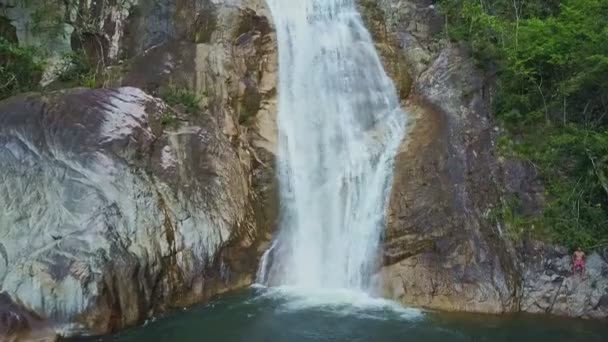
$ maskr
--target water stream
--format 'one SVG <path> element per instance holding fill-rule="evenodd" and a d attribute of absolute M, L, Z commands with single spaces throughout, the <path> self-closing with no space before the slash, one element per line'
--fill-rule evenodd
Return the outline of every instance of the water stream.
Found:
<path fill-rule="evenodd" d="M 257 282 L 273 286 L 288 286 L 307 289 L 344 289 L 372 292 L 371 275 L 377 268 L 378 244 L 382 228 L 392 173 L 394 155 L 404 135 L 407 117 L 402 110 L 393 84 L 384 71 L 370 35 L 364 26 L 352 0 L 268 0 L 276 25 L 279 53 L 279 111 L 278 115 L 279 137 L 279 176 L 281 208 L 280 231 L 272 247 L 263 257 Z"/>

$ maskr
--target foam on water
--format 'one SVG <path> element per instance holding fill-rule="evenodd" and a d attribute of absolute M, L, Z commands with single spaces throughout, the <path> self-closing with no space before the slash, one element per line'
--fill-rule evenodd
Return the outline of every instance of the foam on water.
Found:
<path fill-rule="evenodd" d="M 421 310 L 404 307 L 392 301 L 380 298 L 373 297 L 361 291 L 344 289 L 321 289 L 286 286 L 267 288 L 261 285 L 253 286 L 260 292 L 260 296 L 254 297 L 253 301 L 268 300 L 280 304 L 277 311 L 285 313 L 305 311 L 309 310 L 327 313 L 336 316 L 353 316 L 361 318 L 385 320 L 393 319 L 415 320 L 420 319 L 424 316 Z"/>

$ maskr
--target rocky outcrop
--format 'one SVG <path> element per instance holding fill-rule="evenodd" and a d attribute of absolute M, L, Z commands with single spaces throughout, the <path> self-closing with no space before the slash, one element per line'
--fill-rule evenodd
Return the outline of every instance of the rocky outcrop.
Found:
<path fill-rule="evenodd" d="M 505 243 L 494 223 L 486 219 L 493 203 L 498 203 L 500 195 L 496 185 L 500 179 L 500 167 L 495 151 L 496 131 L 491 119 L 491 94 L 483 75 L 474 65 L 466 50 L 458 46 L 437 42 L 441 31 L 441 20 L 431 1 L 361 1 L 363 11 L 380 46 L 388 44 L 403 57 L 412 79 L 410 90 L 400 89 L 404 107 L 410 118 L 411 126 L 397 156 L 386 230 L 384 234 L 384 267 L 381 271 L 385 295 L 411 305 L 445 310 L 501 313 L 516 310 L 518 283 L 517 273 Z M 386 61 L 394 60 L 394 53 L 387 53 L 387 48 L 379 48 Z M 403 82 L 398 79 L 397 86 L 402 88 Z M 387 69 L 391 74 L 390 62 Z"/>
<path fill-rule="evenodd" d="M 386 290 L 391 297 L 416 305 L 447 310 L 501 313 L 517 309 L 516 292 L 518 288 L 517 276 L 505 242 L 501 239 L 499 229 L 487 217 L 493 203 L 500 203 L 497 187 L 499 166 L 494 151 L 495 131 L 491 121 L 487 91 L 464 51 L 453 45 L 443 49 L 435 61 L 418 79 L 415 86 L 416 97 L 410 100 L 409 112 L 413 114 L 414 123 L 397 159 L 393 192 L 389 209 L 388 225 L 385 235 L 385 268 Z"/>
<path fill-rule="evenodd" d="M 134 10 L 138 0 L 112 1 L 102 0 L 94 1 L 86 0 L 64 1 L 33 1 L 7 0 L 0 6 L 3 10 L 0 17 L 15 29 L 15 39 L 21 46 L 35 46 L 47 56 L 47 69 L 41 83 L 45 86 L 54 81 L 65 65 L 65 56 L 75 51 L 82 51 L 91 67 L 100 73 L 107 66 L 125 56 L 124 45 L 122 41 L 128 32 L 130 17 Z"/>
<path fill-rule="evenodd" d="M 410 118 L 411 125 L 397 157 L 384 241 L 384 266 L 380 273 L 384 281 L 383 294 L 406 304 L 442 310 L 499 313 L 520 311 L 586 318 L 606 318 L 607 282 L 606 261 L 598 254 L 590 255 L 587 275 L 581 279 L 572 276 L 570 270 L 571 261 L 566 250 L 528 241 L 525 248 L 515 249 L 504 224 L 495 215 L 509 199 L 518 198 L 523 215 L 539 215 L 544 204 L 544 188 L 534 168 L 524 161 L 506 160 L 498 155 L 497 140 L 502 129 L 492 119 L 492 77 L 477 68 L 467 48 L 447 42 L 440 36 L 442 20 L 431 0 L 393 0 L 373 1 L 359 0 L 362 12 L 372 30 L 389 72 L 400 89 L 404 107 Z M 402 65 L 404 59 L 411 82 L 411 88 L 403 90 L 403 79 L 393 73 L 395 63 Z M 396 58 L 396 51 L 403 59 Z"/>
<path fill-rule="evenodd" d="M 42 317 L 63 334 L 87 333 L 102 334 L 135 324 L 154 314 L 171 308 L 191 305 L 224 291 L 250 284 L 255 270 L 259 240 L 266 235 L 258 227 L 252 202 L 253 194 L 249 189 L 248 170 L 241 161 L 238 151 L 213 116 L 202 113 L 195 119 L 188 118 L 135 87 L 104 90 L 78 90 L 13 98 L 0 105 L 0 166 L 3 171 L 0 184 L 0 232 L 1 238 L 0 286 L 10 297 Z"/>
<path fill-rule="evenodd" d="M 277 56 L 276 39 L 268 10 L 262 0 L 226 2 L 195 1 L 186 7 L 187 2 L 178 2 L 172 13 L 180 18 L 172 22 L 175 28 L 167 31 L 174 32 L 173 36 L 163 35 L 166 39 L 146 50 L 122 67 L 122 75 L 114 84 L 126 86 L 136 86 L 154 94 L 161 94 L 169 88 L 187 89 L 200 97 L 202 108 L 216 117 L 223 131 L 243 153 L 241 160 L 254 170 L 252 180 L 265 207 L 257 209 L 264 213 L 268 225 L 272 224 L 276 215 L 276 188 L 274 184 L 274 162 L 277 138 L 276 115 Z M 145 19 L 154 12 L 154 7 L 146 12 Z M 146 41 L 145 35 L 136 41 Z M 147 21 L 141 25 L 149 25 Z"/>
<path fill-rule="evenodd" d="M 571 257 L 565 248 L 554 247 L 539 243 L 526 243 L 519 249 L 523 272 L 523 284 L 521 302 L 521 309 L 526 312 L 548 314 L 562 316 L 588 318 L 608 318 L 608 260 L 599 253 L 594 253 L 587 257 L 586 271 L 583 275 L 573 274 Z"/>
<path fill-rule="evenodd" d="M 276 39 L 269 11 L 264 0 L 235 0 L 227 1 L 193 0 L 174 1 L 170 0 L 145 1 L 137 0 L 118 1 L 98 0 L 55 1 L 38 3 L 9 0 L 0 5 L 0 31 L 3 37 L 16 40 L 23 45 L 45 45 L 55 58 L 71 51 L 84 51 L 92 65 L 97 69 L 97 85 L 104 87 L 135 86 L 155 95 L 161 95 L 167 89 L 183 89 L 199 97 L 201 107 L 219 120 L 223 132 L 246 153 L 241 159 L 255 169 L 254 181 L 259 184 L 260 196 L 274 201 L 273 168 L 277 137 L 275 117 L 276 107 L 277 60 Z M 41 26 L 46 27 L 54 23 L 53 30 L 32 30 Z M 266 214 L 271 223 L 274 210 L 270 209 Z M 44 82 L 49 83 L 50 69 Z"/>
<path fill-rule="evenodd" d="M 100 66 L 98 84 L 112 89 L 90 91 L 82 89 L 19 97 L 0 104 L 0 162 L 3 172 L 0 205 L 11 209 L 0 214 L 0 290 L 62 335 L 102 334 L 130 326 L 160 312 L 197 303 L 217 294 L 252 283 L 258 260 L 272 234 L 278 207 L 273 165 L 276 151 L 276 50 L 271 20 L 263 0 L 219 2 L 206 0 L 168 1 L 84 1 L 73 11 L 57 11 L 75 16 L 65 17 L 68 33 L 95 31 L 94 40 L 103 44 L 87 44 L 82 35 L 70 42 L 70 49 L 85 51 L 90 62 Z M 179 104 L 171 106 L 152 96 L 162 96 L 169 91 L 183 91 L 198 101 L 196 112 L 183 112 Z M 19 23 L 30 21 L 31 9 L 10 5 L 11 24 L 17 27 L 21 44 L 31 44 L 33 38 L 24 34 Z"/>

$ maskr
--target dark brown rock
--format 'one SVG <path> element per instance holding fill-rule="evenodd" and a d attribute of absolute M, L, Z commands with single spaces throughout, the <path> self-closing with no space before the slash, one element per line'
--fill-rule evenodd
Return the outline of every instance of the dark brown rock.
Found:
<path fill-rule="evenodd" d="M 491 85 L 463 48 L 439 42 L 442 21 L 431 1 L 386 0 L 377 2 L 361 0 L 360 6 L 377 41 L 387 69 L 399 88 L 403 71 L 392 72 L 396 53 L 402 61 L 397 63 L 406 67 L 413 86 L 411 91 L 401 91 L 405 111 L 408 113 L 410 125 L 408 134 L 397 154 L 392 194 L 388 210 L 387 227 L 384 233 L 384 258 L 385 266 L 382 271 L 385 295 L 411 305 L 454 311 L 503 312 L 517 310 L 518 274 L 508 244 L 501 236 L 500 229 L 487 217 L 495 203 L 500 203 L 502 174 L 495 147 L 496 135 L 491 117 Z"/>
<path fill-rule="evenodd" d="M 452 311 L 505 312 L 517 310 L 517 273 L 507 245 L 494 223 L 486 217 L 493 203 L 499 203 L 500 193 L 497 187 L 500 170 L 494 148 L 495 134 L 490 116 L 490 98 L 483 77 L 463 50 L 455 46 L 447 46 L 433 64 L 420 77 L 416 83 L 416 96 L 409 101 L 407 109 L 412 121 L 410 132 L 397 158 L 393 192 L 389 209 L 388 225 L 385 234 L 385 266 L 383 273 L 386 280 L 386 291 L 392 297 L 409 304 Z"/>
<path fill-rule="evenodd" d="M 4 16 L 0 16 L 0 38 L 2 38 L 11 43 L 18 43 L 18 38 L 16 30 L 16 28 L 12 25 L 11 20 Z"/>
<path fill-rule="evenodd" d="M 49 323 L 35 313 L 28 310 L 16 303 L 5 293 L 0 293 L 0 340 L 7 342 L 25 342 L 29 341 L 48 342 L 56 341 L 57 337 Z"/>

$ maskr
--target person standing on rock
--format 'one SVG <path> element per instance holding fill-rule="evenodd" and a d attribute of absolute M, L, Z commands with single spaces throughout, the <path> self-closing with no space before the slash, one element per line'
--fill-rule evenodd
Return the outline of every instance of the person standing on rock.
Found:
<path fill-rule="evenodd" d="M 573 256 L 573 272 L 576 273 L 578 272 L 581 276 L 584 275 L 585 271 L 585 259 L 586 255 L 585 254 L 581 249 L 582 248 L 578 247 Z"/>

